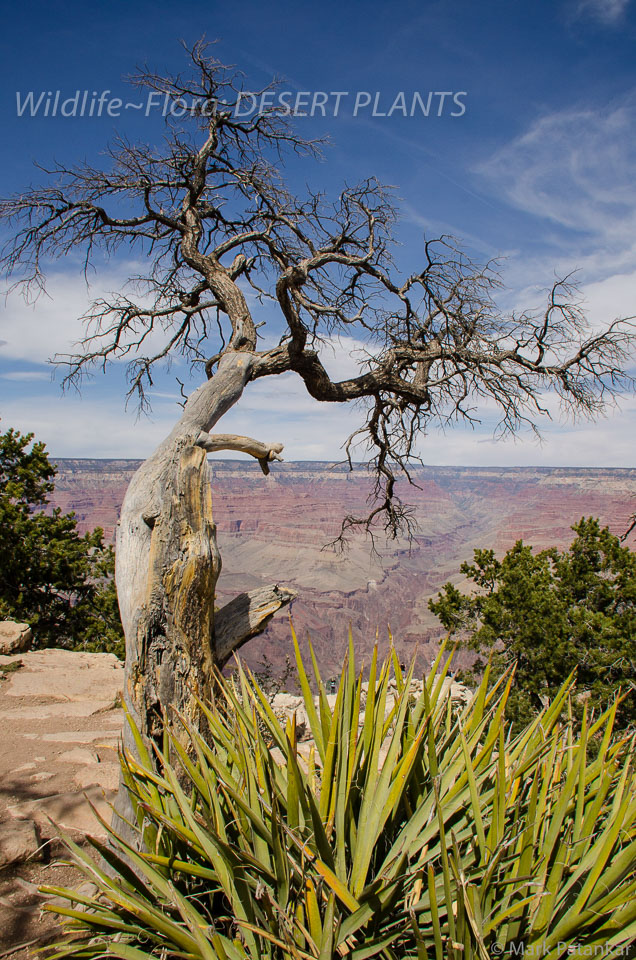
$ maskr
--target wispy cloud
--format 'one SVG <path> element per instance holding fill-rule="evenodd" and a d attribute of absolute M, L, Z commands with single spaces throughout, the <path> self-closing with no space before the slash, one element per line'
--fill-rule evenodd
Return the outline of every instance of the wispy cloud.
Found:
<path fill-rule="evenodd" d="M 56 354 L 71 353 L 85 331 L 79 319 L 84 315 L 92 299 L 106 295 L 110 290 L 122 288 L 125 278 L 121 271 L 105 271 L 101 278 L 102 284 L 89 289 L 78 274 L 59 270 L 50 275 L 47 284 L 47 295 L 42 295 L 33 303 L 29 303 L 16 291 L 3 302 L 0 311 L 0 357 L 13 360 L 22 360 L 44 364 Z"/>
<path fill-rule="evenodd" d="M 98 281 L 88 286 L 77 267 L 52 270 L 47 279 L 46 294 L 29 303 L 16 290 L 0 304 L 0 359 L 26 361 L 37 364 L 45 364 L 56 355 L 62 356 L 78 352 L 78 344 L 89 331 L 82 321 L 92 303 L 100 299 L 111 300 L 116 296 L 113 291 L 125 291 L 138 303 L 144 304 L 144 294 L 138 295 L 127 283 L 129 277 L 142 271 L 142 266 L 133 260 L 100 271 Z M 144 342 L 143 354 L 158 351 L 165 345 L 166 333 L 158 329 L 150 334 Z M 133 352 L 126 359 L 132 359 Z"/>
<path fill-rule="evenodd" d="M 44 371 L 13 371 L 0 374 L 1 379 L 19 382 L 46 381 L 50 379 L 50 374 Z"/>
<path fill-rule="evenodd" d="M 636 184 L 633 173 L 636 162 L 636 139 L 634 135 L 636 120 L 636 97 L 633 93 L 622 102 L 603 108 L 574 108 L 551 113 L 533 122 L 526 131 L 505 145 L 476 169 L 495 192 L 517 208 L 594 239 L 622 245 L 633 239 L 636 222 Z"/>
<path fill-rule="evenodd" d="M 410 203 L 403 201 L 401 207 L 403 220 L 419 227 L 427 238 L 444 236 L 457 238 L 464 248 L 468 247 L 478 253 L 489 259 L 497 258 L 506 256 L 506 251 L 502 253 L 501 248 L 495 246 L 477 234 L 469 231 L 455 223 L 451 223 L 423 214 Z"/>
<path fill-rule="evenodd" d="M 540 444 L 527 433 L 517 441 L 495 441 L 492 436 L 493 418 L 485 411 L 483 422 L 473 430 L 457 426 L 443 433 L 433 428 L 418 444 L 419 452 L 426 463 L 442 465 L 492 465 L 633 466 L 633 437 L 636 431 L 636 404 L 628 397 L 617 410 L 610 410 L 608 417 L 594 424 L 565 425 L 548 421 L 543 426 L 544 443 Z M 151 419 L 136 420 L 134 415 L 124 413 L 121 401 L 69 396 L 49 397 L 46 402 L 34 397 L 8 398 L 2 405 L 2 430 L 12 426 L 24 432 L 32 431 L 46 443 L 51 455 L 59 457 L 101 457 L 138 459 L 147 457 L 172 428 L 175 418 L 175 403 L 156 404 Z M 310 399 L 296 378 L 277 378 L 277 393 L 262 380 L 250 385 L 241 402 L 227 414 L 218 429 L 253 436 L 264 441 L 279 441 L 285 444 L 283 455 L 286 460 L 343 460 L 342 442 L 360 422 L 361 412 L 349 406 L 319 404 Z M 217 457 L 237 459 L 237 453 L 226 453 Z"/>
<path fill-rule="evenodd" d="M 177 390 L 162 380 L 153 390 L 153 418 L 136 420 L 134 408 L 124 412 L 121 371 L 108 392 L 105 387 L 60 397 L 58 386 L 32 383 L 50 379 L 43 362 L 55 352 L 66 350 L 82 333 L 75 319 L 83 311 L 87 298 L 84 286 L 63 273 L 52 278 L 53 300 L 43 299 L 33 309 L 18 301 L 10 301 L 1 329 L 6 343 L 0 353 L 15 366 L 3 372 L 2 427 L 13 426 L 25 431 L 34 430 L 55 456 L 146 457 L 169 431 L 179 415 Z M 600 462 L 616 465 L 632 465 L 636 414 L 631 407 L 599 425 L 571 427 L 547 424 L 546 443 L 540 448 L 526 434 L 524 444 L 492 443 L 493 415 L 487 408 L 480 410 L 484 421 L 474 432 L 455 427 L 442 436 L 433 427 L 419 448 L 427 463 L 522 464 L 558 464 L 585 465 Z M 319 404 L 311 398 L 297 376 L 290 374 L 251 383 L 240 403 L 225 416 L 220 429 L 285 443 L 285 459 L 342 460 L 342 443 L 363 422 L 364 414 L 357 406 Z M 632 272 L 619 275 L 608 272 L 609 250 L 620 251 L 619 242 L 605 220 L 595 226 L 591 210 L 575 212 L 589 230 L 568 226 L 573 215 L 566 207 L 557 222 L 572 235 L 587 237 L 592 228 L 606 256 L 605 272 L 591 271 L 596 281 L 587 288 L 594 321 L 612 320 L 616 315 L 635 312 L 633 301 L 636 288 L 636 256 L 631 260 Z M 525 192 L 517 193 L 513 176 L 505 181 L 505 197 L 523 209 L 533 209 L 532 184 L 540 183 L 547 209 L 548 195 L 558 201 L 558 185 L 552 186 L 544 167 L 550 168 L 549 147 L 556 136 L 554 122 L 534 131 L 527 142 L 536 144 L 535 154 L 524 159 L 522 137 L 501 151 L 488 175 L 501 163 L 506 150 L 527 174 Z M 364 355 L 364 343 L 348 336 L 326 342 L 319 352 L 333 379 L 342 379 L 354 374 Z M 625 225 L 636 208 L 631 202 L 631 188 L 625 175 L 622 181 Z M 589 202 L 602 210 L 605 198 L 589 186 Z M 527 276 L 518 265 L 516 277 L 519 290 Z M 536 290 L 531 290 L 524 307 L 537 302 Z M 540 276 L 550 282 L 550 270 L 546 268 Z M 106 280 L 114 288 L 118 279 L 114 275 Z M 27 363 L 41 369 L 23 370 Z M 589 244 L 591 261 L 596 244 Z"/>
<path fill-rule="evenodd" d="M 633 316 L 636 312 L 636 182 L 632 174 L 636 164 L 636 90 L 621 100 L 603 108 L 575 107 L 543 115 L 476 169 L 489 189 L 512 207 L 539 220 L 530 230 L 535 239 L 532 249 L 525 245 L 504 264 L 504 279 L 513 296 L 509 305 L 522 309 L 539 302 L 554 277 L 563 277 L 573 272 L 589 305 L 590 318 L 594 327 L 604 326 L 619 316 Z"/>
<path fill-rule="evenodd" d="M 588 16 L 607 24 L 614 24 L 621 20 L 629 4 L 629 0 L 578 0 L 576 7 L 576 14 L 579 16 Z"/>
<path fill-rule="evenodd" d="M 154 398 L 151 416 L 138 419 L 133 410 L 125 411 L 122 397 L 93 397 L 86 391 L 83 395 L 51 393 L 46 395 L 7 394 L 1 404 L 2 430 L 12 426 L 24 432 L 33 431 L 39 440 L 44 441 L 52 455 L 60 457 L 146 458 L 171 430 L 180 413 L 174 399 Z M 360 423 L 361 411 L 349 405 L 322 405 L 310 398 L 298 377 L 287 375 L 275 378 L 274 383 L 263 380 L 250 384 L 240 402 L 226 414 L 217 430 L 251 436 L 263 441 L 279 441 L 285 444 L 283 456 L 291 460 L 343 460 L 342 443 Z M 237 453 L 218 454 L 222 458 L 237 459 Z"/>

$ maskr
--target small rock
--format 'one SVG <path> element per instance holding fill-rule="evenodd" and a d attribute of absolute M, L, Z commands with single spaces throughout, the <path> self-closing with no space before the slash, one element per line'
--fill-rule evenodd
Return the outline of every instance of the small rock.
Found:
<path fill-rule="evenodd" d="M 7 813 L 17 821 L 35 821 L 43 832 L 51 830 L 51 821 L 66 832 L 70 832 L 73 839 L 77 839 L 78 834 L 89 835 L 105 840 L 107 835 L 105 830 L 94 815 L 90 805 L 86 802 L 87 798 L 105 820 L 109 823 L 112 813 L 109 802 L 115 796 L 114 792 L 105 797 L 102 787 L 93 786 L 87 788 L 84 794 L 75 791 L 42 797 L 35 800 L 23 801 L 7 806 Z"/>
<path fill-rule="evenodd" d="M 0 621 L 0 654 L 9 655 L 25 652 L 30 649 L 33 637 L 31 629 L 28 624 L 5 620 L 7 621 Z"/>
<path fill-rule="evenodd" d="M 274 709 L 278 709 L 287 713 L 291 713 L 304 705 L 304 701 L 302 697 L 286 693 L 277 693 L 272 699 L 272 705 Z"/>
<path fill-rule="evenodd" d="M 14 877 L 12 881 L 13 885 L 28 896 L 38 896 L 38 884 L 30 882 L 21 877 Z"/>
<path fill-rule="evenodd" d="M 76 747 L 72 749 L 64 752 L 58 758 L 60 762 L 87 765 L 97 764 L 99 761 L 97 754 L 93 751 L 79 747 Z"/>
<path fill-rule="evenodd" d="M 280 693 L 273 696 L 271 704 L 272 708 L 277 717 L 283 724 L 295 714 L 296 716 L 296 736 L 299 741 L 307 738 L 311 736 L 309 720 L 306 713 L 303 698 L 285 693 Z"/>
<path fill-rule="evenodd" d="M 43 855 L 40 849 L 41 844 L 35 824 L 31 821 L 11 822 L 0 824 L 0 869 L 9 865 L 9 864 L 23 862 L 29 859 L 34 860 L 43 860 Z"/>
<path fill-rule="evenodd" d="M 278 747 L 271 747 L 269 751 L 270 755 L 272 759 L 277 765 L 281 767 L 286 765 L 286 758 Z"/>
<path fill-rule="evenodd" d="M 85 766 L 76 771 L 73 778 L 75 783 L 82 788 L 86 788 L 92 786 L 99 786 L 106 790 L 116 792 L 119 785 L 121 770 L 119 763 L 96 763 L 91 766 Z"/>
<path fill-rule="evenodd" d="M 81 895 L 87 898 L 95 898 L 99 893 L 99 888 L 96 884 L 89 881 L 84 881 L 77 886 L 77 892 Z"/>
<path fill-rule="evenodd" d="M 92 730 L 58 731 L 39 735 L 33 734 L 33 737 L 40 736 L 43 741 L 51 742 L 70 743 L 86 743 L 100 739 L 111 740 L 116 743 L 120 734 L 119 730 L 111 732 L 102 729 Z M 118 726 L 121 727 L 122 721 L 121 717 L 118 718 Z"/>
<path fill-rule="evenodd" d="M 466 703 L 470 701 L 473 695 L 472 691 L 468 687 L 461 683 L 453 681 L 450 685 L 450 694 L 451 700 Z"/>

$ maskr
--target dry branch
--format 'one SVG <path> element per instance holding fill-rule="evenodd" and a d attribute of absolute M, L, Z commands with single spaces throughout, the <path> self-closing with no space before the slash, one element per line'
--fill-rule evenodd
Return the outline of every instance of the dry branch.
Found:
<path fill-rule="evenodd" d="M 273 585 L 258 588 L 248 593 L 240 594 L 218 611 L 215 618 L 215 631 L 218 663 L 221 668 L 236 650 L 247 641 L 262 631 L 274 614 L 297 597 L 296 592 Z"/>

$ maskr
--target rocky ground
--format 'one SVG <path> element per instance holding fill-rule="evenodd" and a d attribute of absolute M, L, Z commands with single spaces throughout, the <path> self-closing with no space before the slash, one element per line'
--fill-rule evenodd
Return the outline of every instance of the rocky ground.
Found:
<path fill-rule="evenodd" d="M 63 862 L 64 850 L 58 834 L 58 827 L 80 843 L 88 833 L 104 837 L 104 831 L 92 811 L 88 800 L 107 819 L 118 781 L 117 747 L 123 719 L 119 705 L 123 679 L 123 667 L 113 655 L 76 653 L 60 650 L 41 650 L 0 657 L 0 764 L 0 959 L 23 960 L 34 955 L 35 949 L 56 936 L 56 924 L 52 915 L 41 915 L 43 896 L 37 892 L 40 884 L 68 886 L 80 884 L 82 878 Z"/>

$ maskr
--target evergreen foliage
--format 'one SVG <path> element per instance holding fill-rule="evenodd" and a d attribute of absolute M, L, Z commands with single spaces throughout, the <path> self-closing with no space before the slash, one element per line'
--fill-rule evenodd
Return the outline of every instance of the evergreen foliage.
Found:
<path fill-rule="evenodd" d="M 621 690 L 624 696 L 617 708 L 617 729 L 630 729 L 636 722 L 636 555 L 595 518 L 582 518 L 573 528 L 576 536 L 569 549 L 561 552 L 554 547 L 536 553 L 520 540 L 499 561 L 492 550 L 475 550 L 473 563 L 464 563 L 460 570 L 479 589 L 464 593 L 450 582 L 429 606 L 449 631 L 458 634 L 460 646 L 478 654 L 471 675 L 482 673 L 487 658 L 492 660 L 492 675 L 495 679 L 512 666 L 516 669 L 507 714 L 518 724 L 526 723 L 575 671 L 574 712 L 580 717 L 584 700 L 595 710 L 606 708 Z"/>
<path fill-rule="evenodd" d="M 114 584 L 114 553 L 112 547 L 105 545 L 101 527 L 80 536 L 74 514 L 65 514 L 58 507 L 47 511 L 48 499 L 54 488 L 55 467 L 50 463 L 44 443 L 33 442 L 33 434 L 24 434 L 10 429 L 0 436 L 0 618 L 29 622 L 33 631 L 36 645 L 40 647 L 58 646 L 78 650 L 113 652 L 123 658 L 123 639 Z"/>

